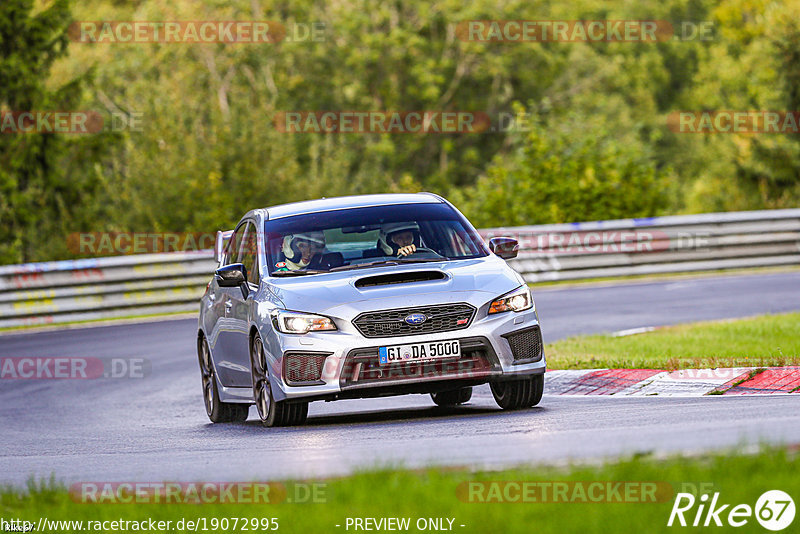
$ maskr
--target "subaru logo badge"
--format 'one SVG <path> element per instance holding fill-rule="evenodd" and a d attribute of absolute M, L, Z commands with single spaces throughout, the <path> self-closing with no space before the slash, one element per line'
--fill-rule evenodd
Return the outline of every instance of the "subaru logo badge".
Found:
<path fill-rule="evenodd" d="M 412 325 L 419 325 L 423 323 L 427 320 L 427 316 L 423 314 L 419 313 L 415 313 L 407 316 L 404 320 L 407 324 Z"/>

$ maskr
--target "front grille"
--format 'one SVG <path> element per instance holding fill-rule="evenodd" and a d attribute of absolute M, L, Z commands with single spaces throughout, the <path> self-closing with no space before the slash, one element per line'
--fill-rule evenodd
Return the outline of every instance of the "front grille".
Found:
<path fill-rule="evenodd" d="M 523 330 L 504 335 L 510 345 L 514 362 L 522 361 L 531 362 L 540 361 L 543 351 L 543 344 L 539 326 L 535 326 L 528 329 Z"/>
<path fill-rule="evenodd" d="M 460 330 L 469 327 L 476 311 L 474 307 L 465 303 L 419 307 L 414 307 L 363 313 L 353 320 L 355 326 L 364 337 L 369 338 L 404 336 Z M 422 324 L 412 325 L 405 322 L 405 318 L 412 314 L 424 314 L 427 319 Z"/>
<path fill-rule="evenodd" d="M 320 383 L 326 358 L 331 353 L 286 353 L 284 356 L 283 368 L 285 381 L 290 385 L 307 385 Z"/>
<path fill-rule="evenodd" d="M 340 378 L 341 388 L 364 386 L 399 380 L 419 381 L 420 379 L 459 378 L 467 380 L 485 377 L 500 369 L 499 360 L 487 339 L 482 337 L 460 339 L 461 359 L 447 359 L 385 365 L 379 364 L 378 347 L 355 349 L 348 353 Z"/>

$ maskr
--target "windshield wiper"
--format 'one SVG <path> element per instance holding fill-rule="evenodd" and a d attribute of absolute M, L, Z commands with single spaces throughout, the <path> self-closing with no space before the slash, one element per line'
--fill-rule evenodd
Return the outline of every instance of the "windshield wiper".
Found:
<path fill-rule="evenodd" d="M 330 269 L 331 272 L 342 271 L 374 267 L 376 266 L 393 265 L 395 266 L 399 264 L 397 260 L 382 260 L 366 263 L 354 265 L 346 265 L 335 267 Z"/>
<path fill-rule="evenodd" d="M 327 272 L 329 271 L 316 270 L 310 269 L 312 270 L 299 270 L 293 271 L 289 270 L 285 271 L 274 271 L 269 275 L 276 277 L 282 277 L 297 276 L 318 274 Z"/>
<path fill-rule="evenodd" d="M 399 263 L 416 263 L 435 262 L 439 262 L 446 261 L 450 258 L 444 257 L 440 258 L 398 258 L 396 261 Z"/>

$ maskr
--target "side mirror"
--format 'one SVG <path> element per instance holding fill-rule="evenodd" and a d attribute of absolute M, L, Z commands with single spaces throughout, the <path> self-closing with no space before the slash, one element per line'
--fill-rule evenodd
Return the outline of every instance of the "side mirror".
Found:
<path fill-rule="evenodd" d="M 512 259 L 517 257 L 519 248 L 519 244 L 516 239 L 505 237 L 497 237 L 489 239 L 489 248 L 491 252 L 506 260 Z"/>
<path fill-rule="evenodd" d="M 245 269 L 242 263 L 237 263 L 221 267 L 215 270 L 215 279 L 220 287 L 241 287 L 246 281 Z"/>

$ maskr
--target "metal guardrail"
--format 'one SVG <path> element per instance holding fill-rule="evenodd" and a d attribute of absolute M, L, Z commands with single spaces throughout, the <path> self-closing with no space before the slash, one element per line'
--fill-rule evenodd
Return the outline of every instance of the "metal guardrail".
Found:
<path fill-rule="evenodd" d="M 800 265 L 800 209 L 773 210 L 690 215 L 489 229 L 479 231 L 485 239 L 502 235 L 519 238 L 521 247 L 519 257 L 509 263 L 531 283 L 535 282 L 728 269 L 790 265 Z"/>
<path fill-rule="evenodd" d="M 212 250 L 197 252 L 148 254 L 4 266 L 0 266 L 0 327 L 49 324 L 76 321 L 177 312 L 197 311 L 199 299 L 216 265 Z"/>
<path fill-rule="evenodd" d="M 632 275 L 686 272 L 752 267 L 800 265 L 800 209 L 788 209 L 648 218 L 488 229 L 480 230 L 482 237 L 509 236 L 520 240 L 520 255 L 509 263 L 530 283 Z M 0 266 L 0 327 L 39 325 L 127 316 L 197 311 L 198 302 L 215 266 L 213 250 L 196 252 L 133 255 L 104 258 Z"/>

